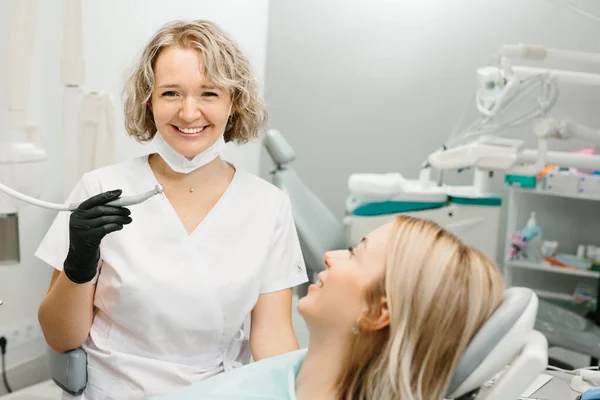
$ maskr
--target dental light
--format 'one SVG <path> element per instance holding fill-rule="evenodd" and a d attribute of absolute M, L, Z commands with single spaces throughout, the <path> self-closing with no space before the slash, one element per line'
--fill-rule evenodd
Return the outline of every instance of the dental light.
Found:
<path fill-rule="evenodd" d="M 600 144 L 600 132 L 569 119 L 552 118 L 550 114 L 558 99 L 558 82 L 565 82 L 600 86 L 600 75 L 576 71 L 513 66 L 510 60 L 516 58 L 531 60 L 557 59 L 600 64 L 600 54 L 574 51 L 519 44 L 502 46 L 494 64 L 477 70 L 479 86 L 476 93 L 475 100 L 480 117 L 464 131 L 451 135 L 445 146 L 430 155 L 423 167 L 433 167 L 441 170 L 475 168 L 475 190 L 484 194 L 489 188 L 490 172 L 498 170 L 517 175 L 535 175 L 549 163 L 563 167 L 600 169 L 600 157 L 547 150 L 549 140 L 577 138 L 592 144 Z M 531 122 L 537 142 L 537 150 L 523 148 L 524 140 L 500 137 L 511 129 L 522 126 Z M 534 106 L 523 111 L 522 103 L 535 94 Z M 515 110 L 522 111 L 515 116 L 508 113 Z"/>

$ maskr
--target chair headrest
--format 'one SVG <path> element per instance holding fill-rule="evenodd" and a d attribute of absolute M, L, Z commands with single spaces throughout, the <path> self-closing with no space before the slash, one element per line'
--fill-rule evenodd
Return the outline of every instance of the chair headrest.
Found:
<path fill-rule="evenodd" d="M 452 380 L 447 391 L 447 396 L 452 395 L 456 397 L 455 391 L 463 386 L 467 380 L 473 381 L 472 374 L 479 368 L 478 374 L 484 377 L 485 381 L 477 384 L 482 385 L 516 356 L 524 344 L 526 333 L 532 331 L 537 311 L 537 297 L 531 289 L 520 287 L 511 287 L 504 292 L 503 301 L 471 340 L 458 364 Z M 481 371 L 480 365 L 489 364 L 484 367 L 492 371 Z M 489 361 L 489 358 L 496 357 L 498 352 L 503 355 L 497 359 Z M 474 387 L 466 388 L 472 390 L 478 386 L 470 383 L 466 384 Z M 462 389 L 460 395 L 465 394 Z M 501 349 L 495 348 L 505 346 Z"/>
<path fill-rule="evenodd" d="M 275 129 L 271 129 L 267 131 L 263 144 L 276 165 L 280 167 L 295 160 L 295 155 L 294 151 L 290 145 L 279 131 Z"/>

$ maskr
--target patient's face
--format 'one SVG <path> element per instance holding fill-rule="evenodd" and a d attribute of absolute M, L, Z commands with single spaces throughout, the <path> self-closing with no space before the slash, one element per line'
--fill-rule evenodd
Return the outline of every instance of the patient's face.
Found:
<path fill-rule="evenodd" d="M 378 280 L 384 278 L 385 270 L 385 251 L 391 224 L 387 224 L 370 233 L 362 242 L 352 249 L 332 251 L 325 254 L 325 262 L 327 269 L 319 274 L 319 283 L 310 286 L 308 294 L 299 301 L 298 310 L 306 321 L 311 331 L 315 329 L 337 330 L 342 334 L 346 332 L 350 334 L 352 329 L 367 306 L 364 295 L 367 289 Z"/>

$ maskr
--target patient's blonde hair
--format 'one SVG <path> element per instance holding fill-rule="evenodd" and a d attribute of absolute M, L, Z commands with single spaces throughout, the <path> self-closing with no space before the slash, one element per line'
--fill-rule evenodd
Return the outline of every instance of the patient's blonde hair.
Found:
<path fill-rule="evenodd" d="M 436 400 L 443 399 L 457 365 L 468 343 L 501 302 L 503 294 L 503 281 L 496 265 L 479 251 L 468 246 L 436 224 L 430 221 L 401 216 L 396 218 L 390 233 L 386 258 L 386 275 L 368 290 L 367 299 L 372 317 L 380 312 L 381 297 L 387 297 L 391 325 L 383 330 L 371 330 L 363 326 L 348 353 L 344 371 L 338 379 L 337 390 L 343 400 L 394 400 Z"/>
<path fill-rule="evenodd" d="M 266 107 L 259 97 L 259 93 L 257 80 L 251 69 L 250 62 L 237 45 L 214 23 L 202 20 L 188 21 L 173 21 L 163 26 L 149 42 L 127 78 L 123 92 L 125 119 L 125 125 L 127 132 L 141 142 L 151 140 L 157 132 L 152 111 L 149 106 L 154 84 L 154 67 L 157 59 L 163 49 L 173 45 L 198 50 L 203 60 L 204 76 L 209 82 L 230 92 L 232 99 L 232 117 L 226 128 L 224 137 L 227 142 L 232 141 L 243 143 L 260 135 L 266 127 L 268 118 Z"/>

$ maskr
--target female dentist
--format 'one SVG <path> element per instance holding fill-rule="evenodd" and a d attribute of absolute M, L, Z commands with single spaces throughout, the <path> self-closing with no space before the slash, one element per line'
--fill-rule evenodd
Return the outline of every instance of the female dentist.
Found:
<path fill-rule="evenodd" d="M 152 142 L 158 152 L 86 173 L 71 193 L 68 202 L 84 201 L 74 213 L 59 213 L 35 254 L 55 269 L 48 292 L 39 308 L 39 318 L 47 343 L 60 353 L 82 346 L 88 355 L 88 384 L 80 399 L 141 399 L 170 392 L 249 362 L 248 335 L 241 327 L 250 314 L 249 350 L 256 361 L 298 349 L 291 321 L 292 287 L 308 281 L 288 197 L 269 183 L 222 160 L 219 155 L 227 141 L 243 143 L 259 135 L 268 118 L 246 56 L 215 24 L 206 21 L 172 22 L 160 29 L 147 45 L 129 77 L 124 90 L 126 130 L 140 142 Z M 158 184 L 164 187 L 164 196 L 156 196 L 130 209 L 106 204 L 122 195 L 138 194 Z"/>

